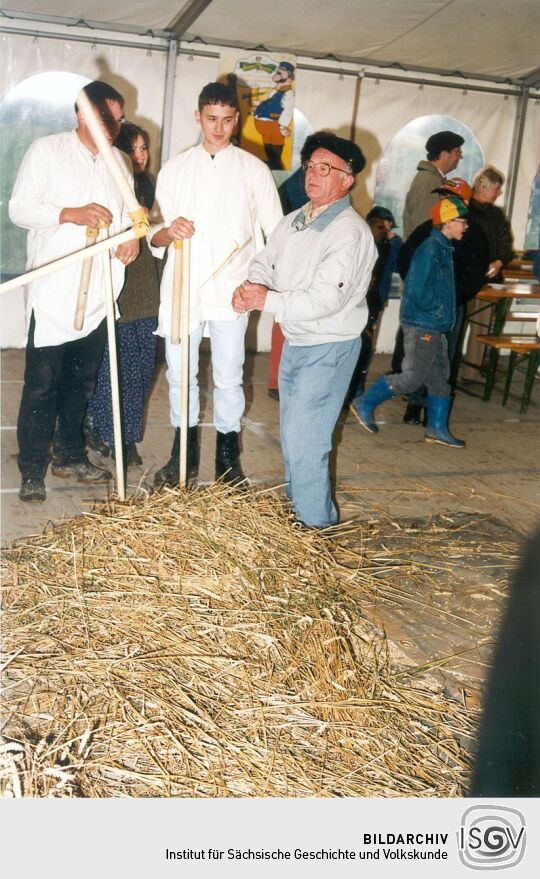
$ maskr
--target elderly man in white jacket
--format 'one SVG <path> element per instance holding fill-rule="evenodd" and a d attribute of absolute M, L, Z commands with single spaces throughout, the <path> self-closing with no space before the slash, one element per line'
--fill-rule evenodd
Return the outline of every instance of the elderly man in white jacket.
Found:
<path fill-rule="evenodd" d="M 157 178 L 156 196 L 165 224 L 151 238 L 152 251 L 159 257 L 178 239 L 191 239 L 190 291 L 190 346 L 188 476 L 193 479 L 198 472 L 199 452 L 197 433 L 199 410 L 198 364 L 200 343 L 205 332 L 210 337 L 214 387 L 214 421 L 217 432 L 215 476 L 231 483 L 245 479 L 239 460 L 239 437 L 245 402 L 242 384 L 247 316 L 235 314 L 231 304 L 233 292 L 245 275 L 250 261 L 263 244 L 282 216 L 278 194 L 270 171 L 262 161 L 230 143 L 239 119 L 237 97 L 231 89 L 220 83 L 208 83 L 200 94 L 196 116 L 202 132 L 202 143 L 167 161 Z M 165 336 L 171 422 L 175 430 L 170 459 L 155 475 L 156 486 L 178 482 L 180 438 L 181 345 L 171 344 L 172 291 L 174 260 L 169 258 L 162 276 L 158 334 Z"/>
<path fill-rule="evenodd" d="M 306 526 L 323 528 L 336 523 L 339 517 L 331 495 L 329 464 L 332 436 L 361 347 L 361 334 L 367 319 L 366 294 L 377 253 L 373 237 L 367 224 L 352 207 L 349 194 L 355 175 L 363 169 L 366 160 L 358 146 L 329 132 L 318 132 L 307 138 L 302 151 L 306 191 L 310 200 L 301 210 L 290 213 L 280 222 L 264 249 L 251 263 L 247 280 L 234 291 L 233 306 L 239 314 L 254 309 L 270 311 L 280 324 L 286 340 L 281 360 L 279 377 L 281 440 L 288 494 L 297 519 Z"/>
<path fill-rule="evenodd" d="M 95 467 L 87 459 L 82 427 L 88 399 L 92 396 L 106 338 L 106 311 L 101 260 L 95 260 L 90 278 L 84 324 L 80 331 L 73 328 L 82 263 L 71 265 L 31 283 L 27 288 L 27 313 L 28 331 L 24 384 L 17 425 L 18 463 L 22 478 L 19 497 L 25 501 L 45 501 L 44 479 L 49 459 L 49 448 L 57 419 L 58 424 L 51 472 L 60 477 L 73 477 L 82 482 L 106 482 L 110 477 L 109 472 Z M 9 216 L 13 223 L 29 230 L 27 242 L 27 269 L 31 269 L 83 248 L 86 241 L 86 229 L 105 223 L 113 235 L 128 227 L 131 221 L 123 205 L 122 198 L 95 145 L 81 113 L 77 111 L 78 126 L 75 130 L 40 138 L 32 144 L 22 161 L 9 204 Z M 91 103 L 99 110 L 106 135 L 111 145 L 119 132 L 123 117 L 123 97 L 109 85 L 95 80 L 84 88 Z M 119 245 L 112 261 L 114 293 L 118 296 L 123 285 L 124 267 L 135 259 L 139 251 L 138 240 Z M 132 185 L 132 172 L 120 157 L 127 178 Z"/>

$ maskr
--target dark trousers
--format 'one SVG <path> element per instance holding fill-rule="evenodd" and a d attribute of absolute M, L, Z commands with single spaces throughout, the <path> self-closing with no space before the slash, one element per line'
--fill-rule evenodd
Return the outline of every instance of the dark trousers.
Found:
<path fill-rule="evenodd" d="M 465 306 L 458 306 L 456 313 L 456 321 L 452 329 L 447 333 L 448 349 L 448 354 L 450 361 L 450 378 L 451 394 L 455 393 L 459 368 L 461 363 L 461 356 L 465 315 Z M 400 326 L 396 335 L 395 346 L 391 363 L 391 374 L 401 373 L 404 355 L 403 330 Z M 426 387 L 423 385 L 408 395 L 409 404 L 425 406 Z"/>
<path fill-rule="evenodd" d="M 35 319 L 32 313 L 26 353 L 24 384 L 17 425 L 17 437 L 19 450 L 18 465 L 23 478 L 44 477 L 49 459 L 49 447 L 58 417 L 58 429 L 55 441 L 62 450 L 62 464 L 76 463 L 85 459 L 85 444 L 82 432 L 82 425 L 88 400 L 93 394 L 97 373 L 103 353 L 107 333 L 105 320 L 85 338 L 53 346 L 35 347 L 34 342 Z"/>
<path fill-rule="evenodd" d="M 373 352 L 373 341 L 377 326 L 378 317 L 380 312 L 379 311 L 369 315 L 368 321 L 364 329 L 361 334 L 361 348 L 359 357 L 355 367 L 344 403 L 346 406 L 364 393 L 367 375 Z"/>
<path fill-rule="evenodd" d="M 387 380 L 390 387 L 395 394 L 412 394 L 416 389 L 425 385 L 428 396 L 445 397 L 450 396 L 450 388 L 448 382 L 450 371 L 450 364 L 448 356 L 448 343 L 446 335 L 438 332 L 428 331 L 415 327 L 403 327 L 404 356 L 401 373 L 390 376 Z"/>

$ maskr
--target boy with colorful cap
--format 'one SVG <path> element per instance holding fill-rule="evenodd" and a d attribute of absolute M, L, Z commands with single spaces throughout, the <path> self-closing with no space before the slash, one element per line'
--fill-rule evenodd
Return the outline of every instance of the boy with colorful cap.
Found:
<path fill-rule="evenodd" d="M 427 400 L 428 420 L 425 441 L 459 448 L 464 447 L 465 443 L 455 438 L 448 429 L 448 417 L 451 403 L 449 377 L 450 367 L 446 334 L 454 326 L 456 311 L 452 240 L 461 240 L 466 228 L 467 207 L 461 199 L 450 196 L 435 203 L 429 212 L 434 226 L 430 236 L 416 251 L 406 278 L 399 318 L 403 327 L 405 355 L 402 374 L 383 376 L 370 387 L 351 410 L 362 426 L 371 433 L 378 433 L 378 428 L 372 417 L 376 406 L 393 396 L 407 394 L 425 383 L 428 393 Z"/>
<path fill-rule="evenodd" d="M 456 320 L 454 326 L 447 336 L 451 368 L 450 383 L 454 393 L 461 361 L 462 335 L 467 303 L 474 298 L 486 283 L 486 273 L 489 262 L 489 252 L 487 239 L 480 227 L 471 221 L 469 215 L 467 228 L 462 240 L 452 242 L 454 250 L 454 273 L 456 300 Z M 400 248 L 397 260 L 397 268 L 404 281 L 413 257 L 419 246 L 430 236 L 433 226 L 432 220 L 428 217 L 425 222 L 419 225 Z M 406 409 L 403 418 L 404 423 L 413 425 L 426 424 L 425 401 L 425 387 L 418 389 L 408 396 Z M 472 187 L 462 178 L 454 178 L 442 184 L 436 191 L 442 197 L 456 196 L 468 206 L 472 193 Z M 396 336 L 396 341 L 390 370 L 394 373 L 401 373 L 404 354 L 403 345 L 403 332 L 401 326 Z"/>

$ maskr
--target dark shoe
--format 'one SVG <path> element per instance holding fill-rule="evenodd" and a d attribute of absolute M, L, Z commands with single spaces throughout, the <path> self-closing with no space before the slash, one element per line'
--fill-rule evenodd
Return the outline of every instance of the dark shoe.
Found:
<path fill-rule="evenodd" d="M 51 467 L 51 471 L 53 475 L 63 478 L 68 478 L 75 477 L 78 482 L 90 484 L 100 484 L 108 482 L 111 478 L 111 473 L 107 470 L 92 465 L 88 460 L 67 464 L 55 463 L 53 459 Z"/>
<path fill-rule="evenodd" d="M 139 466 L 143 464 L 143 461 L 141 457 L 138 452 L 136 444 L 134 442 L 129 444 L 126 448 L 124 457 L 126 466 Z"/>
<path fill-rule="evenodd" d="M 123 460 L 125 466 L 135 466 L 142 465 L 143 461 L 139 454 L 135 443 L 131 443 L 126 447 L 124 449 Z M 111 446 L 111 456 L 113 461 L 116 461 L 115 447 Z"/>
<path fill-rule="evenodd" d="M 454 437 L 451 433 L 448 427 L 449 412 L 454 400 L 450 397 L 427 396 L 428 425 L 425 435 L 425 441 L 429 443 L 436 443 L 441 444 L 455 448 L 465 448 L 465 442 Z"/>
<path fill-rule="evenodd" d="M 355 398 L 349 407 L 352 414 L 364 429 L 371 433 L 377 433 L 379 428 L 374 420 L 374 409 L 381 403 L 395 395 L 389 386 L 384 377 L 383 376 L 359 397 Z"/>
<path fill-rule="evenodd" d="M 233 431 L 225 434 L 217 432 L 216 454 L 215 461 L 215 476 L 216 480 L 221 480 L 226 483 L 239 483 L 247 480 L 241 468 L 239 457 L 239 434 Z"/>
<path fill-rule="evenodd" d="M 408 424 L 419 425 L 422 420 L 422 410 L 425 408 L 420 404 L 408 403 L 403 417 L 403 423 Z"/>
<path fill-rule="evenodd" d="M 279 396 L 279 390 L 275 388 L 269 388 L 268 391 L 268 395 L 272 398 L 277 401 L 279 401 L 280 397 Z"/>
<path fill-rule="evenodd" d="M 179 485 L 180 451 L 180 428 L 176 428 L 173 443 L 171 450 L 171 456 L 166 464 L 156 472 L 154 479 L 154 486 L 159 489 L 165 485 Z M 198 428 L 195 426 L 188 429 L 187 457 L 187 479 L 192 480 L 197 477 L 199 469 L 200 450 L 198 440 Z"/>
<path fill-rule="evenodd" d="M 21 484 L 19 495 L 20 500 L 24 501 L 41 502 L 46 501 L 46 492 L 43 478 L 39 477 L 33 478 L 23 478 Z"/>
<path fill-rule="evenodd" d="M 108 457 L 110 453 L 110 447 L 102 440 L 98 430 L 94 426 L 91 416 L 87 415 L 85 418 L 83 425 L 83 433 L 87 447 L 104 457 Z"/>

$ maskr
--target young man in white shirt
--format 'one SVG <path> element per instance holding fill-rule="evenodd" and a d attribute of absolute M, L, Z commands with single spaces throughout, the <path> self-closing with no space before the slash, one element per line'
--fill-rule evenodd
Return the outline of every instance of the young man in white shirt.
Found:
<path fill-rule="evenodd" d="M 200 409 L 198 379 L 199 348 L 204 334 L 210 336 L 214 387 L 213 400 L 215 425 L 217 432 L 215 476 L 231 483 L 245 479 L 239 461 L 239 437 L 245 401 L 242 385 L 247 314 L 238 315 L 231 306 L 233 291 L 245 276 L 250 260 L 264 244 L 263 234 L 267 237 L 282 217 L 278 194 L 270 171 L 262 161 L 230 143 L 240 118 L 236 94 L 225 85 L 215 82 L 205 86 L 199 97 L 196 119 L 201 128 L 202 142 L 168 161 L 158 175 L 156 196 L 165 223 L 151 238 L 154 254 L 161 258 L 175 240 L 191 239 L 190 276 L 190 343 L 188 476 L 193 479 L 198 473 L 199 453 L 197 430 Z M 171 326 L 174 261 L 171 254 L 163 271 L 158 331 L 165 339 L 171 422 L 175 430 L 170 459 L 155 475 L 155 486 L 178 483 L 180 437 L 181 345 L 171 343 Z"/>
<path fill-rule="evenodd" d="M 35 281 L 27 286 L 27 309 L 28 331 L 24 384 L 17 425 L 18 463 L 22 479 L 19 497 L 25 501 L 45 501 L 44 478 L 49 460 L 49 448 L 57 422 L 52 467 L 53 474 L 87 483 L 106 482 L 110 477 L 109 472 L 93 466 L 87 459 L 82 429 L 87 402 L 93 392 L 106 338 L 106 313 L 101 260 L 95 260 L 90 278 L 85 319 L 81 331 L 73 328 L 82 263 L 74 264 Z M 113 235 L 131 224 L 118 191 L 95 145 L 81 113 L 76 106 L 78 124 L 75 130 L 40 138 L 32 144 L 22 161 L 9 205 L 9 216 L 13 223 L 29 230 L 27 242 L 27 269 L 31 269 L 83 248 L 86 241 L 86 229 L 105 222 Z M 123 98 L 114 88 L 96 80 L 84 87 L 89 100 L 99 110 L 106 135 L 112 146 L 123 120 Z M 138 241 L 134 240 L 118 246 L 112 263 L 114 292 L 118 296 L 123 285 L 124 267 L 135 259 L 139 250 Z M 132 176 L 126 165 L 126 178 L 132 183 Z"/>

